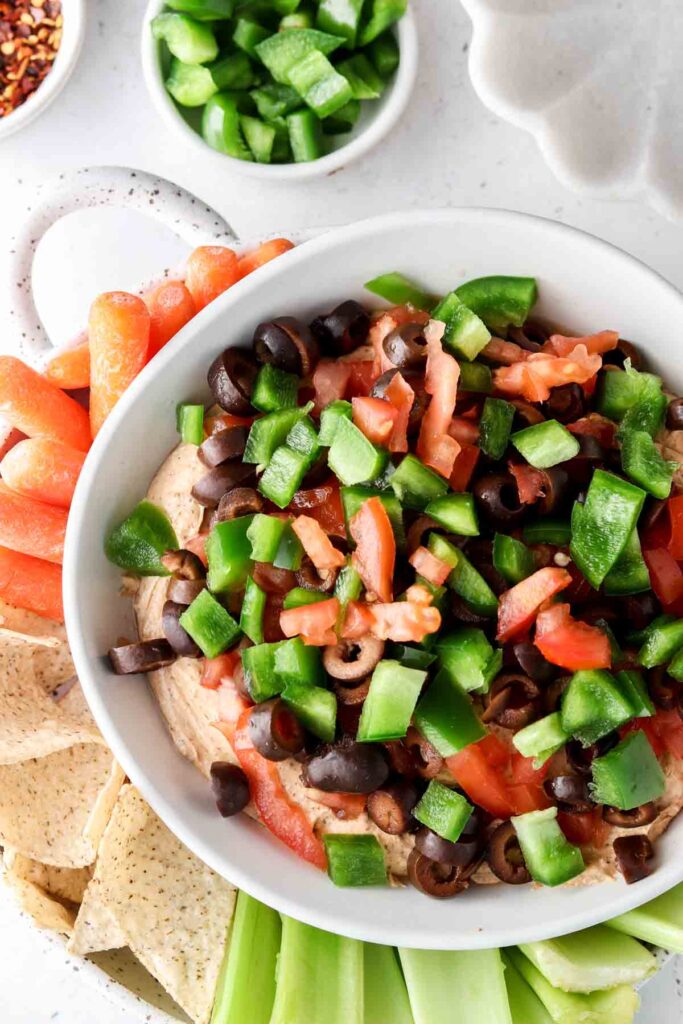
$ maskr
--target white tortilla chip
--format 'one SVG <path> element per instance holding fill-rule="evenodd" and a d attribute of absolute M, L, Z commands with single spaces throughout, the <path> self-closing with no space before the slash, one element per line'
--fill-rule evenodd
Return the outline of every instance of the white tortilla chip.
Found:
<path fill-rule="evenodd" d="M 25 856 L 52 866 L 78 868 L 93 864 L 101 837 L 125 775 L 102 744 L 87 743 L 75 745 L 40 758 L 0 767 L 0 844 L 14 848 Z"/>
<path fill-rule="evenodd" d="M 82 902 L 85 891 L 92 877 L 93 871 L 91 866 L 76 869 L 56 867 L 44 864 L 25 856 L 10 848 L 5 848 L 3 856 L 3 862 L 6 870 L 18 878 L 31 883 L 57 899 L 78 905 Z"/>
<path fill-rule="evenodd" d="M 76 915 L 74 910 L 63 905 L 33 883 L 14 876 L 11 872 L 5 872 L 5 881 L 13 893 L 21 908 L 33 921 L 37 927 L 53 930 L 65 935 L 71 935 Z"/>
<path fill-rule="evenodd" d="M 33 660 L 34 674 L 37 682 L 49 693 L 53 692 L 58 685 L 73 675 L 75 671 L 69 648 L 64 625 L 37 615 L 32 612 L 14 607 L 0 600 L 0 626 L 5 630 L 9 630 L 24 636 L 35 637 L 39 643 L 34 651 Z M 39 646 L 42 639 L 47 639 L 50 643 L 50 647 Z"/>
<path fill-rule="evenodd" d="M 112 916 L 119 930 L 110 929 L 118 939 L 125 937 L 126 943 L 141 962 L 164 986 L 169 993 L 197 1024 L 206 1024 L 210 1016 L 228 928 L 234 908 L 235 890 L 188 851 L 159 820 L 134 787 L 127 785 L 122 790 L 101 844 L 93 880 L 88 888 L 76 922 L 70 950 L 79 953 L 108 932 L 107 911 Z"/>
<path fill-rule="evenodd" d="M 102 891 L 102 883 L 95 877 L 87 888 L 76 918 L 68 947 L 69 952 L 76 955 L 82 955 L 127 947 L 127 937 L 116 921 L 112 912 L 103 900 Z"/>

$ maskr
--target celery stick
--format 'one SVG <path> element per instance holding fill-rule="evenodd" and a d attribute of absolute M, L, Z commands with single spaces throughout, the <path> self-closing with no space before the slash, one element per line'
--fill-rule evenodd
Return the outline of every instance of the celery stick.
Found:
<path fill-rule="evenodd" d="M 544 1006 L 503 951 L 503 960 L 505 968 L 505 980 L 512 1018 L 512 1024 L 552 1024 L 552 1020 Z"/>
<path fill-rule="evenodd" d="M 638 984 L 657 971 L 657 964 L 654 957 L 636 940 L 602 926 L 598 926 L 552 940 L 534 942 L 520 945 L 520 949 L 551 984 L 568 992 L 588 993 L 614 987 L 621 984 Z"/>
<path fill-rule="evenodd" d="M 414 1024 L 405 984 L 395 949 L 381 945 L 366 943 L 364 947 L 364 985 L 365 1007 L 364 1024 Z"/>
<path fill-rule="evenodd" d="M 484 1024 L 513 1024 L 505 986 L 500 950 L 495 949 L 472 951 L 437 951 L 400 948 L 399 953 L 402 964 L 415 1024 Z"/>
<path fill-rule="evenodd" d="M 363 971 L 363 943 L 314 928 L 282 915 L 282 941 L 277 970 L 275 1002 L 269 1024 L 363 1024 L 364 1012 Z M 252 1017 L 247 1015 L 240 1024 L 252 1024 Z"/>
<path fill-rule="evenodd" d="M 606 923 L 608 927 L 673 952 L 683 953 L 683 883 L 651 901 Z"/>
<path fill-rule="evenodd" d="M 516 967 L 544 1005 L 554 1024 L 631 1024 L 639 1005 L 639 999 L 634 989 L 628 985 L 621 985 L 606 991 L 600 991 L 589 994 L 569 993 L 551 985 L 530 961 L 518 949 L 510 948 L 507 952 L 512 963 Z"/>
<path fill-rule="evenodd" d="M 218 980 L 211 1024 L 243 1024 L 248 1020 L 250 1024 L 269 1024 L 275 993 L 275 973 L 277 957 L 280 946 L 281 927 L 279 914 L 240 891 L 237 897 L 236 908 L 223 962 Z"/>

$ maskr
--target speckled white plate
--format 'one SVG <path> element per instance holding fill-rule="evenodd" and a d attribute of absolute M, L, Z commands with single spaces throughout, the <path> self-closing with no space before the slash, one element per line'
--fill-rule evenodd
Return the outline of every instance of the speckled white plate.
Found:
<path fill-rule="evenodd" d="M 683 218 L 683 16 L 682 0 L 461 0 L 474 25 L 469 67 L 472 83 L 481 100 L 496 114 L 532 133 L 552 171 L 567 187 L 599 197 L 625 199 L 641 197 L 668 218 Z"/>

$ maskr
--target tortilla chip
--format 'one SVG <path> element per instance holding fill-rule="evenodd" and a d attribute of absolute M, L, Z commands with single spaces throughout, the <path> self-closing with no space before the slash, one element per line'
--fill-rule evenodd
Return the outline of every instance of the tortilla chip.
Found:
<path fill-rule="evenodd" d="M 162 823 L 133 786 L 127 785 L 122 790 L 101 844 L 93 880 L 86 892 L 69 948 L 73 952 L 82 952 L 107 930 L 106 910 L 110 913 L 131 950 L 197 1024 L 206 1024 L 210 1016 L 228 928 L 233 912 L 236 894 L 234 889 L 186 849 Z"/>
<path fill-rule="evenodd" d="M 125 775 L 102 744 L 87 743 L 75 745 L 40 758 L 17 764 L 0 766 L 0 844 L 14 848 L 26 857 L 57 867 L 80 868 L 93 863 L 103 833 Z"/>
<path fill-rule="evenodd" d="M 55 931 L 65 935 L 70 935 L 73 930 L 76 915 L 74 910 L 63 905 L 33 883 L 17 877 L 10 872 L 6 870 L 5 879 L 24 913 L 31 917 L 36 926 Z"/>
<path fill-rule="evenodd" d="M 84 955 L 126 947 L 128 942 L 127 937 L 116 921 L 112 912 L 103 900 L 101 880 L 94 878 L 86 889 L 74 926 L 68 947 L 69 952 L 76 955 Z"/>
<path fill-rule="evenodd" d="M 44 638 L 52 642 L 48 648 L 37 645 L 34 651 L 34 672 L 36 680 L 48 693 L 52 693 L 57 686 L 75 673 L 64 625 L 44 618 L 32 612 L 14 607 L 0 600 L 0 625 L 4 630 L 8 630 L 40 640 Z"/>
<path fill-rule="evenodd" d="M 92 877 L 93 869 L 89 866 L 77 869 L 56 867 L 44 864 L 25 856 L 10 848 L 5 848 L 3 862 L 7 871 L 12 873 L 15 877 L 33 884 L 59 900 L 77 905 L 81 903 L 86 889 Z"/>

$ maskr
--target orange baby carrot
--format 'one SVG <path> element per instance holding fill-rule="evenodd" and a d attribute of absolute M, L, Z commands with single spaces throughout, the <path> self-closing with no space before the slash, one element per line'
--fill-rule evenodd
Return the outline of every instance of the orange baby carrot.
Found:
<path fill-rule="evenodd" d="M 64 541 L 68 512 L 64 509 L 52 506 L 16 493 L 0 481 L 0 545 L 51 562 L 62 563 Z"/>
<path fill-rule="evenodd" d="M 0 465 L 0 474 L 9 488 L 29 498 L 63 508 L 68 508 L 86 455 L 71 447 L 47 438 L 30 438 L 19 442 L 5 456 Z"/>
<path fill-rule="evenodd" d="M 185 284 L 180 281 L 169 281 L 162 284 L 145 298 L 151 317 L 148 359 L 152 358 L 195 314 L 196 310 L 193 298 Z"/>
<path fill-rule="evenodd" d="M 90 351 L 88 341 L 60 352 L 51 359 L 44 372 L 44 376 L 54 384 L 65 390 L 88 388 L 90 381 Z"/>
<path fill-rule="evenodd" d="M 244 277 L 273 259 L 294 247 L 294 243 L 284 238 L 276 238 L 263 243 L 256 249 L 243 255 L 239 261 L 240 277 Z"/>
<path fill-rule="evenodd" d="M 0 547 L 0 598 L 14 606 L 32 611 L 44 617 L 60 621 L 64 619 L 62 596 L 62 566 L 2 547 Z"/>
<path fill-rule="evenodd" d="M 100 295 L 91 306 L 88 329 L 91 361 L 90 423 L 93 438 L 97 434 L 110 412 L 126 389 L 145 365 L 149 346 L 150 326 L 150 314 L 142 298 L 123 292 L 111 292 Z"/>
<path fill-rule="evenodd" d="M 238 258 L 232 249 L 218 246 L 206 246 L 195 249 L 188 259 L 186 279 L 186 284 L 194 300 L 197 311 L 202 309 L 238 280 L 240 275 Z"/>
<path fill-rule="evenodd" d="M 28 436 L 45 436 L 60 441 L 86 452 L 91 442 L 87 412 L 76 402 L 44 377 L 15 357 L 9 356 L 0 356 L 0 415 L 4 415 L 11 424 Z"/>

